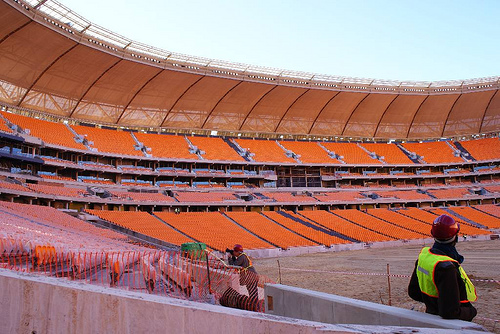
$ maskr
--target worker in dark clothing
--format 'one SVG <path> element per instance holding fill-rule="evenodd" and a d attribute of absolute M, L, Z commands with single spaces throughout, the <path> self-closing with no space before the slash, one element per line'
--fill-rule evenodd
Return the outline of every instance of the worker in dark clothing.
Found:
<path fill-rule="evenodd" d="M 249 293 L 249 297 L 252 303 L 257 305 L 258 299 L 258 275 L 255 269 L 252 264 L 252 262 L 248 255 L 243 252 L 243 247 L 237 243 L 232 250 L 226 249 L 226 252 L 229 252 L 231 254 L 228 258 L 228 263 L 231 265 L 238 266 L 242 268 L 240 271 L 240 285 L 246 286 Z"/>
<path fill-rule="evenodd" d="M 446 319 L 457 319 L 470 321 L 476 316 L 477 311 L 471 303 L 477 299 L 474 286 L 460 265 L 464 259 L 457 251 L 455 247 L 458 240 L 458 233 L 461 225 L 448 215 L 441 215 L 433 222 L 431 233 L 435 240 L 432 248 L 424 247 L 420 253 L 410 280 L 408 291 L 409 296 L 414 300 L 425 303 L 427 313 L 438 315 Z"/>

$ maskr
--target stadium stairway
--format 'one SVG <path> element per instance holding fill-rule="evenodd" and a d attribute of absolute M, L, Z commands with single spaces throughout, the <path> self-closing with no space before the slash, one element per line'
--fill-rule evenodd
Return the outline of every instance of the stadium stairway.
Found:
<path fill-rule="evenodd" d="M 419 164 L 421 163 L 418 158 L 420 157 L 414 153 L 411 152 L 404 148 L 401 144 L 397 143 L 396 144 L 396 145 L 411 161 L 417 164 Z"/>
<path fill-rule="evenodd" d="M 248 229 L 227 215 L 223 212 L 221 212 L 221 215 L 236 225 L 243 229 L 249 233 L 266 242 L 272 245 L 277 248 L 281 248 L 279 246 L 272 242 L 264 238 Z"/>
<path fill-rule="evenodd" d="M 450 214 L 450 216 L 454 216 L 476 227 L 484 229 L 488 229 L 488 227 L 471 220 L 447 208 L 443 208 L 443 210 Z"/>
<path fill-rule="evenodd" d="M 253 160 L 247 155 L 249 154 L 244 154 L 244 150 L 232 141 L 230 140 L 226 137 L 224 137 L 223 140 L 227 144 L 241 156 L 245 159 L 245 161 L 251 162 Z"/>
<path fill-rule="evenodd" d="M 460 142 L 456 141 L 452 143 L 454 144 L 454 146 L 460 151 L 462 152 L 462 155 L 468 157 L 469 160 L 473 161 L 477 161 L 462 145 Z"/>
<path fill-rule="evenodd" d="M 359 240 L 354 239 L 346 236 L 335 231 L 329 229 L 317 223 L 319 225 L 315 225 L 307 221 L 291 215 L 283 211 L 278 211 L 279 214 L 298 223 L 326 234 L 337 237 L 341 239 L 356 243 L 359 243 Z M 299 214 L 299 215 L 303 217 L 303 216 Z M 306 219 L 305 216 L 304 219 Z"/>

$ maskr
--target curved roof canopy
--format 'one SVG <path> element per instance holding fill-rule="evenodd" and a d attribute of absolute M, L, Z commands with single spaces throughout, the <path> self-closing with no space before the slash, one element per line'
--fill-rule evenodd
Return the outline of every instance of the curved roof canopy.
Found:
<path fill-rule="evenodd" d="M 134 42 L 91 23 L 55 1 L 49 0 L 1 0 L 0 8 L 0 101 L 7 104 L 83 121 L 117 125 L 175 129 L 197 129 L 254 132 L 385 138 L 434 138 L 498 131 L 500 123 L 500 77 L 444 82 L 403 82 L 337 77 L 287 71 L 225 62 L 177 54 Z"/>

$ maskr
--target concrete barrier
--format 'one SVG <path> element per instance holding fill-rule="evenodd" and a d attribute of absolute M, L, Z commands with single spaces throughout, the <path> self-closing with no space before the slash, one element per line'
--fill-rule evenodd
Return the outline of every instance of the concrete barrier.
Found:
<path fill-rule="evenodd" d="M 419 329 L 400 327 L 326 324 L 234 309 L 218 306 L 145 294 L 137 292 L 108 288 L 62 279 L 50 278 L 0 269 L 0 333 L 151 333 L 205 333 L 209 334 L 234 333 L 248 334 L 255 333 L 300 333 L 304 334 L 393 333 L 445 334 L 458 333 L 454 330 Z M 462 330 L 457 332 L 470 334 L 478 332 L 470 330 Z"/>
<path fill-rule="evenodd" d="M 307 320 L 333 324 L 350 324 L 396 326 L 405 326 L 431 328 L 439 328 L 457 330 L 465 330 L 486 331 L 483 327 L 474 323 L 458 320 L 446 320 L 441 317 L 420 312 L 363 301 L 284 285 L 265 285 L 265 299 L 266 313 Z"/>

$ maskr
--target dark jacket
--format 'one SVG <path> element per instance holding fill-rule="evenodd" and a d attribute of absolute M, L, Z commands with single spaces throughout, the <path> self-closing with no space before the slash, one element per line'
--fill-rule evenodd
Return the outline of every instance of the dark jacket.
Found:
<path fill-rule="evenodd" d="M 417 301 L 425 303 L 427 313 L 438 315 L 446 319 L 457 319 L 470 321 L 476 316 L 477 311 L 470 302 L 461 303 L 460 300 L 467 300 L 467 296 L 465 284 L 462 280 L 458 268 L 460 264 L 450 261 L 445 261 L 437 264 L 434 273 L 434 279 L 438 292 L 438 298 L 429 296 L 421 292 L 416 272 L 417 266 L 417 260 L 408 288 L 408 293 L 411 298 Z M 449 255 L 433 247 L 430 251 L 434 254 L 439 255 Z"/>
<path fill-rule="evenodd" d="M 250 266 L 250 261 L 248 257 L 245 253 L 242 253 L 239 257 L 231 256 L 228 258 L 228 262 L 230 265 L 239 266 L 243 268 L 245 268 L 249 271 L 256 273 L 256 271 L 253 266 Z"/>

